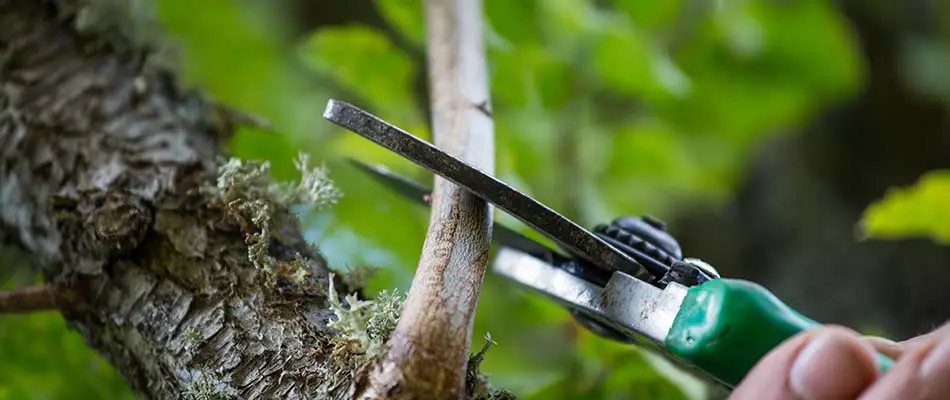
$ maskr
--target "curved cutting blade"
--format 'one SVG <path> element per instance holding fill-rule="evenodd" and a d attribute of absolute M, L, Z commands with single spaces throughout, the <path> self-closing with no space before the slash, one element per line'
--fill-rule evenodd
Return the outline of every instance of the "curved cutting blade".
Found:
<path fill-rule="evenodd" d="M 365 111 L 347 103 L 330 99 L 323 115 L 325 119 L 362 136 L 390 150 L 464 188 L 530 226 L 579 258 L 593 266 L 608 271 L 621 271 L 633 277 L 651 282 L 655 279 L 646 269 L 630 257 L 582 227 L 534 199 L 459 159 Z"/>

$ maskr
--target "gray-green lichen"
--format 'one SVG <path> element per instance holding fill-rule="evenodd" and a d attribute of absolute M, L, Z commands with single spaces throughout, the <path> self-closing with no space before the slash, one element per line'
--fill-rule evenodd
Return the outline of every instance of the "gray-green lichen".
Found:
<path fill-rule="evenodd" d="M 190 371 L 187 377 L 183 378 L 189 382 L 187 388 L 182 394 L 184 400 L 230 400 L 238 398 L 238 393 L 228 383 L 224 382 L 218 378 L 200 371 Z"/>
<path fill-rule="evenodd" d="M 305 153 L 300 153 L 294 164 L 301 175 L 299 182 L 274 185 L 271 189 L 280 203 L 288 205 L 307 205 L 322 209 L 332 206 L 338 201 L 342 194 L 334 185 L 328 174 L 327 169 L 323 166 L 311 168 L 309 156 Z"/>
<path fill-rule="evenodd" d="M 300 284 L 307 276 L 309 267 L 299 254 L 289 268 L 282 268 L 276 259 L 269 254 L 269 247 L 273 239 L 277 213 L 283 213 L 293 205 L 303 205 L 317 209 L 324 209 L 336 203 L 343 194 L 335 187 L 324 166 L 313 168 L 309 165 L 309 157 L 301 152 L 295 164 L 301 174 L 300 182 L 289 183 L 276 183 L 271 180 L 269 162 L 244 161 L 233 157 L 222 162 L 219 168 L 216 184 L 204 186 L 204 193 L 208 195 L 212 206 L 222 207 L 232 220 L 241 226 L 245 234 L 248 247 L 248 258 L 254 266 L 269 273 L 285 276 L 295 283 Z"/>
<path fill-rule="evenodd" d="M 292 262 L 280 262 L 268 252 L 276 233 L 275 220 L 279 214 L 285 214 L 291 206 L 300 205 L 317 209 L 325 209 L 335 204 L 341 196 L 324 167 L 312 167 L 306 154 L 301 154 L 294 164 L 302 176 L 298 181 L 279 183 L 272 182 L 268 163 L 231 158 L 220 162 L 216 182 L 203 188 L 211 207 L 223 209 L 227 217 L 242 228 L 248 248 L 248 259 L 253 265 L 271 276 L 282 276 L 299 285 L 308 279 L 311 269 L 304 258 L 298 253 Z M 371 300 L 361 299 L 357 293 L 351 293 L 341 298 L 333 274 L 329 275 L 326 290 L 318 290 L 326 295 L 327 304 L 334 316 L 324 322 L 337 333 L 327 341 L 328 348 L 314 350 L 319 352 L 328 351 L 329 361 L 320 372 L 321 379 L 317 389 L 320 398 L 337 398 L 350 387 L 359 370 L 370 361 L 382 354 L 383 349 L 398 320 L 404 298 L 394 291 L 384 291 Z M 347 290 L 359 290 L 372 270 L 365 267 L 356 267 L 343 273 L 340 280 Z M 213 392 L 205 382 L 201 387 L 205 389 L 203 393 Z"/>
<path fill-rule="evenodd" d="M 348 385 L 347 395 L 352 396 L 354 388 L 352 384 L 362 368 L 382 355 L 385 349 L 385 345 L 396 326 L 404 301 L 404 296 L 396 291 L 382 291 L 373 300 L 362 300 L 354 293 L 348 294 L 341 300 L 338 295 L 331 276 L 328 297 L 329 306 L 335 317 L 329 320 L 327 325 L 339 333 L 331 339 L 330 364 L 324 374 L 324 379 L 318 392 L 328 395 L 341 386 Z"/>
<path fill-rule="evenodd" d="M 331 285 L 328 298 L 331 310 L 335 313 L 336 319 L 328 322 L 328 326 L 339 331 L 340 335 L 334 338 L 334 353 L 345 352 L 368 360 L 380 355 L 390 335 L 395 328 L 402 309 L 404 299 L 402 295 L 396 291 L 383 290 L 374 300 L 362 300 L 354 293 L 347 295 L 345 299 L 345 304 L 341 302 L 330 279 Z"/>

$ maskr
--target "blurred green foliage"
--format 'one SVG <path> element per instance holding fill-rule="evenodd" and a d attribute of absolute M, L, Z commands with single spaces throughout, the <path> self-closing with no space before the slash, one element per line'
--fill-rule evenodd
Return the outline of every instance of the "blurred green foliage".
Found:
<path fill-rule="evenodd" d="M 741 177 L 750 148 L 763 138 L 790 130 L 822 109 L 853 94 L 864 82 L 864 66 L 847 23 L 827 0 L 690 2 L 684 1 L 485 0 L 486 32 L 496 134 L 496 172 L 503 179 L 585 225 L 602 222 L 623 214 L 650 214 L 669 218 L 686 207 L 713 207 L 729 199 Z M 431 174 L 355 135 L 335 129 L 320 116 L 330 96 L 355 103 L 421 137 L 429 138 L 425 109 L 413 85 L 425 62 L 377 28 L 355 25 L 323 27 L 298 40 L 290 38 L 281 22 L 279 3 L 158 0 L 160 18 L 185 52 L 184 80 L 206 90 L 217 99 L 269 120 L 280 134 L 245 126 L 229 145 L 236 156 L 269 160 L 278 178 L 293 177 L 293 156 L 302 149 L 325 161 L 345 196 L 332 210 L 306 215 L 308 235 L 338 269 L 364 264 L 380 269 L 369 285 L 371 293 L 383 288 L 408 288 L 427 226 L 428 211 L 392 194 L 341 161 L 339 155 L 380 163 L 423 182 L 431 182 Z M 473 337 L 479 338 L 488 330 L 497 342 L 482 365 L 495 384 L 528 399 L 702 398 L 703 387 L 653 355 L 595 337 L 578 326 L 564 310 L 489 273 L 480 300 Z M 0 318 L 0 356 L 6 361 L 0 372 L 0 398 L 100 398 L 102 391 L 120 385 L 87 354 L 79 356 L 81 346 L 53 315 Z M 420 0 L 378 0 L 378 11 L 417 53 L 425 48 L 424 20 Z M 42 382 L 73 382 L 73 394 L 46 397 L 36 388 L 27 395 L 15 390 Z M 533 237 L 539 237 L 510 217 L 501 213 L 495 218 Z"/>
<path fill-rule="evenodd" d="M 62 317 L 54 311 L 27 315 L 0 316 L 0 400 L 49 399 L 101 399 L 132 400 L 136 398 L 130 391 L 126 382 L 120 379 L 111 365 L 91 351 L 80 336 L 68 328 Z M 28 278 L 20 276 L 13 279 L 0 287 L 6 289 L 32 283 Z"/>
<path fill-rule="evenodd" d="M 892 188 L 878 201 L 872 204 L 866 209 L 859 226 L 860 234 L 867 238 L 887 239 L 928 238 L 942 244 L 950 243 L 950 227 L 947 220 L 950 209 L 950 170 L 934 170 L 926 173 L 919 177 L 917 182 L 907 186 Z M 944 104 L 950 104 L 950 82 L 943 66 L 950 62 L 950 52 L 944 40 L 936 38 L 927 38 L 917 35 L 910 35 L 905 40 L 902 53 L 899 59 L 901 76 L 918 93 Z"/>
<path fill-rule="evenodd" d="M 862 223 L 863 232 L 866 236 L 874 238 L 892 239 L 914 237 L 927 237 L 944 244 L 950 243 L 950 192 L 950 171 L 938 170 L 929 172 L 920 178 L 915 184 L 901 188 L 893 188 L 878 202 L 873 204 L 867 208 Z"/>

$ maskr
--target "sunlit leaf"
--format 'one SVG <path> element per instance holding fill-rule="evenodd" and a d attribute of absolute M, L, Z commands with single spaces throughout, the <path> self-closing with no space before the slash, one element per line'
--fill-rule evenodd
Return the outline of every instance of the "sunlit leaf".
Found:
<path fill-rule="evenodd" d="M 950 243 L 950 170 L 937 170 L 925 174 L 914 184 L 907 187 L 890 189 L 881 200 L 869 206 L 862 219 L 861 227 L 864 235 L 873 238 L 891 239 L 928 237 L 940 243 Z"/>
<path fill-rule="evenodd" d="M 747 9 L 738 7 L 724 7 L 717 13 L 715 18 L 716 26 L 720 30 L 726 46 L 734 56 L 740 59 L 751 59 L 759 56 L 765 44 L 765 29 L 760 20 L 755 18 Z"/>

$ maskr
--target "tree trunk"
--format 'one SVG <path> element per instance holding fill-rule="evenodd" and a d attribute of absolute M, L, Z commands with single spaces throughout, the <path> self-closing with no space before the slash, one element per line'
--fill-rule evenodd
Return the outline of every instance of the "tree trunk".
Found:
<path fill-rule="evenodd" d="M 125 50 L 100 35 L 84 35 L 77 31 L 73 4 L 66 1 L 0 0 L 0 239 L 3 245 L 23 248 L 41 268 L 56 297 L 56 307 L 89 344 L 112 364 L 145 399 L 217 398 L 266 398 L 303 399 L 347 397 L 357 355 L 335 353 L 334 330 L 326 324 L 333 314 L 326 288 L 330 278 L 325 260 L 301 238 L 296 218 L 264 188 L 266 179 L 254 175 L 254 166 L 229 163 L 218 169 L 219 141 L 231 133 L 230 124 L 215 105 L 198 94 L 179 91 L 173 75 L 142 62 L 144 55 Z"/>

